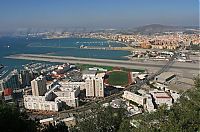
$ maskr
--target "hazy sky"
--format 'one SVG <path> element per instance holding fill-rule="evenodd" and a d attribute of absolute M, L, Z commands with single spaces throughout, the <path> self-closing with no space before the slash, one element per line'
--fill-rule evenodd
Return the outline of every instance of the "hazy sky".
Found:
<path fill-rule="evenodd" d="M 108 28 L 131 27 L 155 23 L 159 24 L 174 25 L 198 25 L 199 15 L 199 0 L 0 0 L 0 30 L 8 30 L 20 28 L 27 28 L 31 27 L 38 28 L 45 27 L 43 28 L 66 27 L 89 27 Z"/>

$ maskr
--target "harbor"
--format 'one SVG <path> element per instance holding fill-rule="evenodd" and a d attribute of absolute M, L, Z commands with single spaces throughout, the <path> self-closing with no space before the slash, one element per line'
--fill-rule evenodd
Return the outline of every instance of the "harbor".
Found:
<path fill-rule="evenodd" d="M 83 57 L 92 58 L 111 59 L 126 60 L 128 59 L 123 57 L 126 56 L 130 54 L 130 52 L 129 51 L 121 50 L 105 50 L 91 49 L 93 50 L 87 49 L 83 49 L 79 46 L 83 45 L 87 46 L 104 47 L 108 47 L 107 42 L 108 44 L 107 40 L 102 39 L 84 38 L 71 38 L 57 39 L 53 39 L 45 40 L 41 38 L 31 38 L 27 39 L 26 37 L 21 37 L 17 38 L 13 37 L 8 37 L 10 38 L 0 38 L 1 49 L 2 49 L 0 53 L 1 58 L 0 59 L 0 64 L 2 64 L 5 66 L 10 70 L 17 68 L 17 69 L 23 67 L 21 66 L 30 62 L 29 60 L 14 60 L 3 58 L 9 55 L 23 53 L 30 54 L 28 53 L 37 54 L 48 54 L 62 56 L 70 56 Z M 117 43 L 112 42 L 111 45 L 116 47 L 123 46 L 123 44 Z M 8 49 L 8 43 L 10 47 Z"/>

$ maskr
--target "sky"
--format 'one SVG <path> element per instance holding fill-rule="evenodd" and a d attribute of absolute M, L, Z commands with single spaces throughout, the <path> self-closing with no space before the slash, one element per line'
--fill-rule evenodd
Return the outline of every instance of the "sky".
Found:
<path fill-rule="evenodd" d="M 128 28 L 151 24 L 175 25 L 184 26 L 197 26 L 199 23 L 199 0 L 0 0 L 0 31 L 12 30 L 16 29 L 25 28 L 46 28 L 69 27 L 81 27 L 112 28 Z"/>

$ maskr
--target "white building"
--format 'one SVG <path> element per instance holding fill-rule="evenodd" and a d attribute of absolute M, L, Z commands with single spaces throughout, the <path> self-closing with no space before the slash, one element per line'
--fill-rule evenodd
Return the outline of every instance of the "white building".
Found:
<path fill-rule="evenodd" d="M 140 80 L 144 80 L 148 75 L 149 74 L 140 74 L 137 76 Z"/>
<path fill-rule="evenodd" d="M 84 90 L 85 88 L 85 82 L 61 82 L 61 86 L 62 85 L 66 87 L 80 87 L 80 90 Z"/>
<path fill-rule="evenodd" d="M 145 103 L 146 105 L 145 101 L 146 103 L 146 98 L 143 96 L 138 95 L 133 93 L 129 91 L 124 91 L 124 94 L 121 96 L 125 99 L 130 100 L 138 104 L 143 106 Z"/>
<path fill-rule="evenodd" d="M 47 101 L 45 100 L 45 96 L 37 96 L 27 95 L 25 96 L 24 97 L 24 105 L 26 109 L 35 110 L 40 110 L 55 111 L 59 111 L 59 110 L 61 107 L 61 101 L 57 100 L 58 101 Z"/>
<path fill-rule="evenodd" d="M 87 77 L 85 80 L 86 96 L 89 97 L 94 97 L 95 95 L 94 81 L 95 80 L 91 77 Z"/>
<path fill-rule="evenodd" d="M 94 85 L 95 92 L 95 96 L 98 97 L 104 97 L 104 89 L 103 78 L 99 77 L 101 78 L 96 77 L 94 80 L 95 87 Z"/>
<path fill-rule="evenodd" d="M 67 84 L 66 86 L 65 83 L 61 82 L 63 83 L 58 83 L 60 84 L 56 85 L 44 95 L 46 96 L 46 99 L 50 100 L 55 99 L 55 101 L 58 101 L 59 100 L 65 103 L 66 103 L 66 105 L 73 107 L 77 107 L 79 105 L 78 102 L 78 96 L 80 92 L 80 87 L 71 87 L 70 85 L 70 88 Z"/>
<path fill-rule="evenodd" d="M 82 72 L 82 79 L 85 79 L 89 77 L 94 78 L 96 75 L 96 71 L 90 71 L 86 70 Z"/>
<path fill-rule="evenodd" d="M 146 99 L 146 104 L 144 106 L 145 109 L 150 112 L 153 111 L 155 111 L 155 107 L 152 101 L 152 98 L 150 94 L 147 94 L 145 95 Z"/>
<path fill-rule="evenodd" d="M 104 97 L 104 87 L 103 78 L 105 75 L 105 73 L 100 73 L 98 74 L 94 77 L 87 77 L 85 80 L 86 96 L 89 97 Z"/>
<path fill-rule="evenodd" d="M 163 83 L 164 84 L 170 82 L 176 75 L 174 73 L 170 72 L 164 72 L 159 75 L 155 77 L 155 81 L 159 83 Z"/>
<path fill-rule="evenodd" d="M 124 99 L 133 101 L 134 102 L 144 107 L 145 110 L 150 111 L 154 111 L 154 105 L 152 101 L 152 98 L 150 94 L 146 94 L 141 96 L 128 91 L 124 91 L 124 94 L 122 96 Z"/>
<path fill-rule="evenodd" d="M 108 70 L 106 69 L 105 69 L 97 67 L 92 67 L 94 68 L 89 68 L 90 71 L 102 71 L 106 72 Z"/>
<path fill-rule="evenodd" d="M 68 106 L 75 107 L 79 106 L 79 103 L 78 96 L 80 92 L 80 88 L 78 87 L 71 88 L 69 87 L 70 88 L 64 87 L 63 86 L 61 87 L 60 88 L 61 91 L 55 91 L 54 93 L 57 97 L 56 96 L 55 100 L 60 100 L 66 103 Z"/>
<path fill-rule="evenodd" d="M 179 97 L 180 99 L 180 94 L 176 92 L 172 91 L 171 94 L 171 95 L 174 100 L 175 103 Z"/>
<path fill-rule="evenodd" d="M 46 81 L 45 77 L 43 77 L 42 75 L 33 80 L 31 82 L 32 91 L 32 95 L 37 96 L 41 96 L 45 94 L 47 90 L 46 85 Z"/>
<path fill-rule="evenodd" d="M 57 111 L 59 111 L 62 106 L 63 101 L 67 105 L 72 107 L 76 107 L 79 105 L 78 102 L 78 96 L 80 92 L 80 87 L 66 87 L 65 85 L 63 86 L 59 84 L 57 84 L 50 88 L 49 91 L 46 92 L 44 96 L 40 96 L 28 95 L 24 96 L 24 105 L 26 109 L 39 110 Z"/>
<path fill-rule="evenodd" d="M 155 103 L 159 106 L 164 104 L 168 104 L 166 105 L 171 106 L 173 102 L 173 99 L 170 94 L 164 91 L 159 91 L 155 92 L 151 92 L 151 95 L 152 93 L 154 100 L 155 98 Z"/>
<path fill-rule="evenodd" d="M 52 118 L 41 119 L 39 122 L 44 125 L 49 125 L 51 123 L 52 125 L 55 121 L 55 118 L 52 117 Z"/>
<path fill-rule="evenodd" d="M 48 90 L 52 89 L 58 82 L 58 80 L 54 79 L 56 80 L 51 81 L 53 82 L 47 83 L 47 86 L 46 84 L 47 90 Z"/>

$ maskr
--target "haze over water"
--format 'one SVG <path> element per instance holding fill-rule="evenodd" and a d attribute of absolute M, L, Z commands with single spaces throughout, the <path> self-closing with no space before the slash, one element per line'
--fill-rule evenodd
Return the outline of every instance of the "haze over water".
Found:
<path fill-rule="evenodd" d="M 3 37 L 5 38 L 0 38 L 0 64 L 2 64 L 6 66 L 10 69 L 14 68 L 18 68 L 27 63 L 31 61 L 21 60 L 19 60 L 7 59 L 3 57 L 8 56 L 14 54 L 21 54 L 25 53 L 30 54 L 47 54 L 52 55 L 71 56 L 78 57 L 95 58 L 116 59 L 127 59 L 122 56 L 126 56 L 131 53 L 127 51 L 121 51 L 101 50 L 93 50 L 81 49 L 79 48 L 82 44 L 86 46 L 108 46 L 108 45 L 107 41 L 105 40 L 94 39 L 86 38 L 72 38 L 60 39 L 44 40 L 40 38 L 33 38 L 29 39 L 23 38 L 19 38 Z M 112 42 L 113 43 L 109 43 L 110 45 L 115 46 L 122 46 L 124 45 L 118 43 Z M 48 47 L 31 47 L 28 45 L 36 46 L 40 45 L 45 46 L 56 46 L 52 48 Z M 62 47 L 62 46 L 67 47 L 77 47 L 75 48 L 59 48 L 59 46 Z M 90 42 L 90 44 L 89 44 L 85 42 Z"/>

